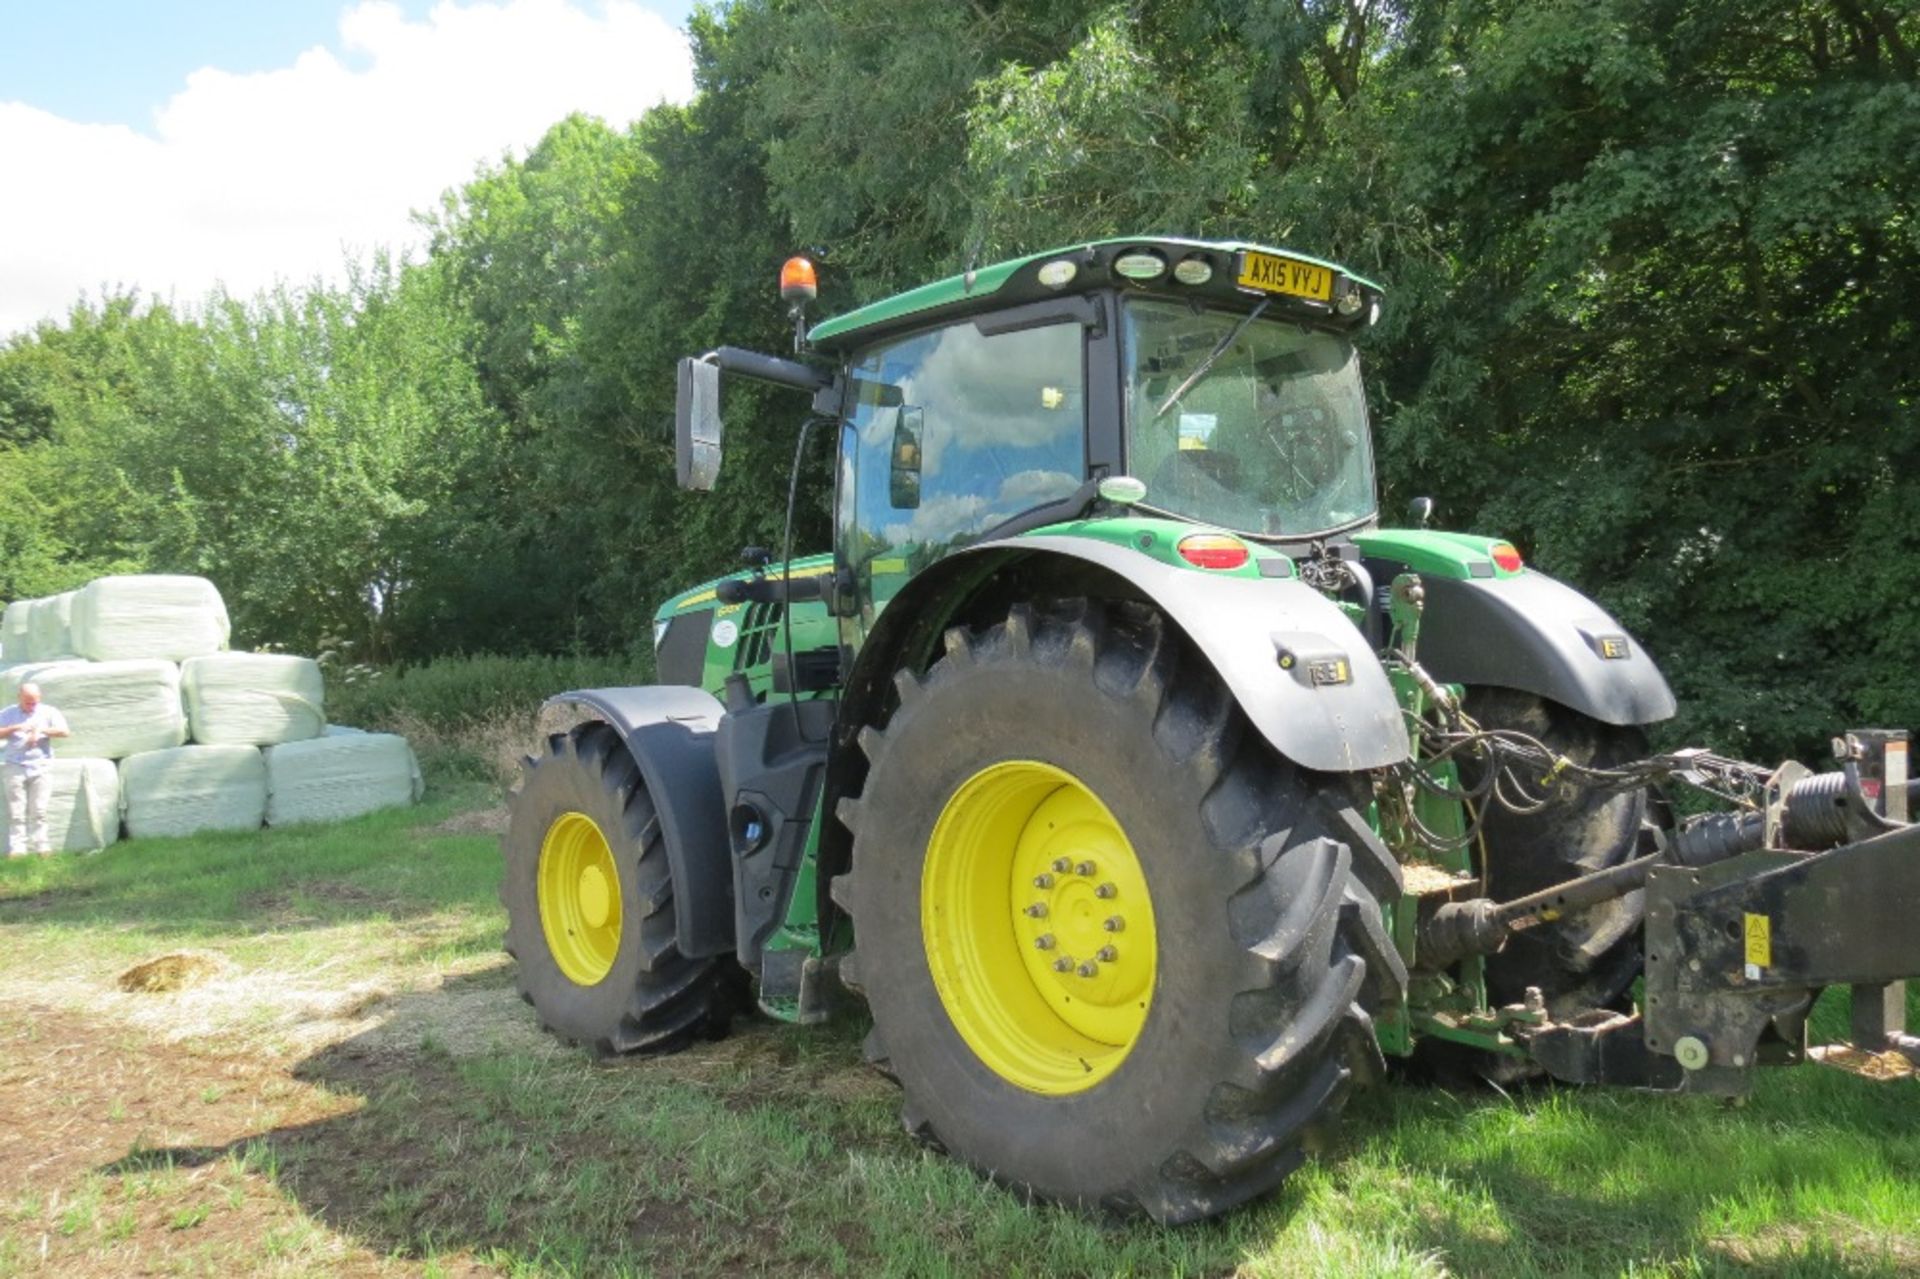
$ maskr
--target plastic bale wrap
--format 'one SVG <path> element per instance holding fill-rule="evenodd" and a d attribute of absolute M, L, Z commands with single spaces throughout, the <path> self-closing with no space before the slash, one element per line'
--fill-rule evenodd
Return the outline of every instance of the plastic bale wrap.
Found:
<path fill-rule="evenodd" d="M 0 667 L 0 706 L 14 704 L 21 684 L 29 682 L 40 683 L 48 673 L 67 667 L 85 668 L 91 665 L 81 658 L 64 656 L 45 661 L 25 661 Z"/>
<path fill-rule="evenodd" d="M 70 622 L 72 605 L 77 592 L 70 591 L 34 601 L 29 621 L 29 648 L 35 660 L 46 660 L 75 652 L 70 635 Z"/>
<path fill-rule="evenodd" d="M 31 665 L 17 678 L 9 671 L 16 692 L 19 681 L 29 678 L 39 684 L 44 700 L 64 714 L 72 735 L 54 743 L 57 757 L 121 759 L 132 754 L 180 746 L 186 742 L 186 723 L 181 704 L 178 666 L 167 660 L 131 660 L 107 662 L 69 662 Z"/>
<path fill-rule="evenodd" d="M 267 746 L 317 737 L 325 730 L 324 687 L 319 664 L 308 658 L 274 654 L 228 653 L 191 658 L 181 664 L 181 686 L 191 740 L 204 744 Z"/>
<path fill-rule="evenodd" d="M 339 821 L 384 808 L 411 805 L 422 792 L 422 775 L 408 742 L 397 735 L 378 733 L 347 733 L 275 746 L 266 750 L 269 792 L 266 818 L 269 826 Z"/>
<path fill-rule="evenodd" d="M 101 759 L 55 759 L 51 766 L 52 783 L 47 810 L 48 829 L 52 847 L 64 851 L 91 851 L 106 847 L 119 839 L 120 823 L 119 774 L 114 762 Z"/>
<path fill-rule="evenodd" d="M 31 619 L 37 600 L 15 600 L 8 604 L 0 616 L 0 658 L 9 664 L 17 664 L 31 659 Z"/>
<path fill-rule="evenodd" d="M 261 750 L 250 746 L 187 746 L 130 755 L 120 763 L 121 803 L 129 838 L 185 836 L 204 832 L 257 829 L 264 819 L 267 801 L 267 771 Z"/>
<path fill-rule="evenodd" d="M 226 609 L 217 589 L 207 579 L 189 576 L 137 575 L 99 578 L 77 592 L 71 611 L 71 629 L 75 651 L 97 662 L 137 658 L 163 658 L 174 661 L 225 650 L 231 629 Z"/>

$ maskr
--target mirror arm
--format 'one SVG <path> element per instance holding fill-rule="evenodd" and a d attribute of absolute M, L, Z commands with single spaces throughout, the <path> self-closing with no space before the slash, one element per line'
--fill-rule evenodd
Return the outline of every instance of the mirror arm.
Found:
<path fill-rule="evenodd" d="M 832 375 L 800 362 L 729 346 L 722 346 L 700 358 L 705 362 L 717 365 L 723 372 L 737 374 L 773 384 L 816 393 L 830 386 L 833 380 Z"/>

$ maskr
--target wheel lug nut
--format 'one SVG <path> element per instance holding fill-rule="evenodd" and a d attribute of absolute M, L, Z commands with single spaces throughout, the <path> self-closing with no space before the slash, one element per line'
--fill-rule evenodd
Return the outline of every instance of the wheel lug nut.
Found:
<path fill-rule="evenodd" d="M 1042 903 L 1034 903 L 1024 908 L 1024 912 L 1028 917 L 1041 918 L 1048 915 L 1048 907 Z"/>
<path fill-rule="evenodd" d="M 1059 873 L 1065 873 L 1071 869 L 1071 864 L 1070 859 L 1063 857 L 1058 857 L 1051 864 L 1052 870 Z"/>
<path fill-rule="evenodd" d="M 1123 917 L 1116 915 L 1105 919 L 1102 926 L 1105 931 L 1116 933 L 1125 930 L 1125 921 Z"/>
<path fill-rule="evenodd" d="M 1090 860 L 1083 860 L 1076 865 L 1075 872 L 1079 875 L 1085 877 L 1090 877 L 1095 874 L 1096 868 L 1095 863 Z"/>
<path fill-rule="evenodd" d="M 1111 883 L 1102 883 L 1096 887 L 1095 892 L 1096 896 L 1103 899 L 1111 899 L 1117 895 L 1117 888 Z"/>
<path fill-rule="evenodd" d="M 1054 961 L 1053 966 L 1054 970 L 1063 973 L 1074 969 L 1074 962 L 1071 957 L 1062 956 Z"/>
<path fill-rule="evenodd" d="M 1057 941 L 1052 934 L 1043 934 L 1035 938 L 1034 945 L 1037 949 L 1044 951 L 1053 949 Z"/>
<path fill-rule="evenodd" d="M 1032 881 L 1034 887 L 1041 889 L 1046 889 L 1052 887 L 1054 883 L 1054 876 L 1049 873 L 1042 873 L 1034 877 Z"/>
<path fill-rule="evenodd" d="M 1090 960 L 1078 965 L 1077 970 L 1078 975 L 1084 978 L 1092 978 L 1098 974 L 1098 965 Z"/>
<path fill-rule="evenodd" d="M 1096 958 L 1103 962 L 1114 962 L 1117 958 L 1117 951 L 1115 947 L 1111 945 L 1105 945 L 1096 953 Z"/>

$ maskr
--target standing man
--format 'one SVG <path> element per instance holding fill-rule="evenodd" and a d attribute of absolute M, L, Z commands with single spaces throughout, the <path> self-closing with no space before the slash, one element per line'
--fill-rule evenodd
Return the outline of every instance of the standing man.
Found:
<path fill-rule="evenodd" d="M 53 756 L 51 739 L 69 736 L 68 724 L 58 710 L 42 701 L 39 685 L 27 681 L 19 686 L 17 705 L 0 710 L 0 775 L 3 779 L 9 818 L 9 854 L 51 853 L 46 819 L 52 783 L 51 767 Z"/>

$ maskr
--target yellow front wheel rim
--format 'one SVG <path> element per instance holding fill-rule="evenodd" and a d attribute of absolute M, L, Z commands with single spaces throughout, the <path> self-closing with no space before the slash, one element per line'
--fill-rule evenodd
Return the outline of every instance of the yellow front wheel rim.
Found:
<path fill-rule="evenodd" d="M 554 820 L 543 837 L 537 873 L 537 893 L 541 923 L 548 948 L 562 974 L 577 985 L 594 986 L 605 978 L 615 962 L 620 946 L 622 917 L 618 872 L 609 843 L 598 825 L 582 812 L 568 811 Z"/>
<path fill-rule="evenodd" d="M 933 982 L 957 1031 L 981 1061 L 1007 1082 L 1042 1095 L 1065 1095 L 1090 1089 L 1117 1069 L 1141 1034 L 1151 1001 L 1158 958 L 1153 913 L 1145 875 L 1127 837 L 1104 803 L 1080 779 L 1048 763 L 1018 760 L 992 764 L 963 782 L 946 802 L 929 841 L 921 888 L 921 929 Z"/>

